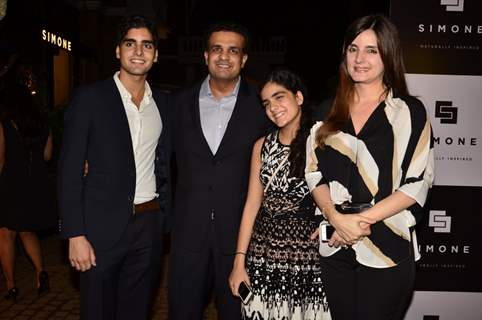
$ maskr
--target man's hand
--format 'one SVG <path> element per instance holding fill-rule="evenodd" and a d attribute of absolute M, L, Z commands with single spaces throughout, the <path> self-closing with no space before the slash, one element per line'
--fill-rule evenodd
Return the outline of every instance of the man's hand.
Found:
<path fill-rule="evenodd" d="M 83 272 L 89 270 L 92 266 L 96 266 L 96 259 L 94 251 L 91 245 L 85 236 L 77 236 L 79 237 L 69 238 L 69 259 L 72 266 L 77 270 Z"/>

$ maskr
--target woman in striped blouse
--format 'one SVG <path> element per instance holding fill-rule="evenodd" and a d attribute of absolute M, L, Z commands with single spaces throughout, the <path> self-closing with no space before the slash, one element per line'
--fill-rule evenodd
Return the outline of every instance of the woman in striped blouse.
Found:
<path fill-rule="evenodd" d="M 371 319 L 402 319 L 413 289 L 415 262 L 419 257 L 414 229 L 421 216 L 426 198 L 433 181 L 433 148 L 430 123 L 425 108 L 419 100 L 409 95 L 404 76 L 404 69 L 397 29 L 387 18 L 379 15 L 361 17 L 349 27 L 345 36 L 338 89 L 327 117 L 315 124 L 307 141 L 306 179 L 315 201 L 335 231 L 327 242 L 319 242 L 327 295 L 333 318 L 337 320 Z"/>

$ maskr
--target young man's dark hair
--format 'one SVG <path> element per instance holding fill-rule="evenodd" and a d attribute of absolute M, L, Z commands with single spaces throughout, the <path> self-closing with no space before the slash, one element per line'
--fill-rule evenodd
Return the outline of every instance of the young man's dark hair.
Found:
<path fill-rule="evenodd" d="M 249 33 L 247 29 L 243 26 L 233 22 L 220 22 L 222 23 L 217 23 L 210 26 L 208 28 L 205 32 L 204 37 L 204 41 L 205 51 L 209 50 L 209 41 L 212 34 L 216 32 L 232 32 L 236 33 L 240 35 L 244 38 L 244 42 L 242 50 L 243 50 L 243 54 L 247 54 L 249 47 Z"/>
<path fill-rule="evenodd" d="M 130 29 L 134 28 L 137 29 L 144 28 L 148 29 L 153 39 L 153 44 L 157 49 L 159 38 L 155 23 L 144 16 L 140 15 L 130 15 L 132 16 L 127 16 L 122 19 L 119 24 L 117 32 L 117 45 L 119 46 Z"/>

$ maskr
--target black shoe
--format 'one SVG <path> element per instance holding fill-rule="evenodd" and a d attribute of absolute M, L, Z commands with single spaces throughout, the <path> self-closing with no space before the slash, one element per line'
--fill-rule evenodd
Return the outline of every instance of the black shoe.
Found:
<path fill-rule="evenodd" d="M 47 273 L 48 272 L 42 271 L 39 275 L 39 286 L 37 292 L 38 290 L 38 296 L 42 296 L 48 293 L 50 289 L 49 281 L 49 277 Z"/>
<path fill-rule="evenodd" d="M 12 287 L 12 288 L 8 290 L 6 295 L 4 297 L 5 300 L 12 300 L 16 303 L 17 301 L 18 291 L 17 287 Z"/>

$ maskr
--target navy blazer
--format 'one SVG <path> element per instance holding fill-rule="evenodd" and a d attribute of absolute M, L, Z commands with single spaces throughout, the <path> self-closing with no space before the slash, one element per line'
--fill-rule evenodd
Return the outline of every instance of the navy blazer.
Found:
<path fill-rule="evenodd" d="M 176 100 L 173 131 L 175 157 L 178 171 L 174 207 L 173 244 L 195 251 L 199 251 L 205 245 L 211 224 L 215 224 L 216 239 L 219 247 L 224 252 L 232 254 L 235 250 L 239 226 L 248 188 L 251 155 L 253 146 L 256 140 L 265 135 L 271 126 L 260 103 L 258 93 L 244 81 L 241 81 L 236 103 L 225 133 L 215 156 L 211 151 L 202 131 L 199 107 L 199 94 L 201 83 L 179 94 Z"/>
<path fill-rule="evenodd" d="M 120 94 L 113 78 L 86 86 L 78 90 L 66 111 L 64 127 L 63 144 L 58 166 L 59 207 L 61 220 L 61 235 L 66 239 L 84 234 L 95 248 L 109 248 L 120 238 L 132 213 L 136 182 L 136 170 L 131 137 L 127 118 Z M 163 128 L 156 151 L 155 165 L 156 187 L 162 212 L 159 218 L 160 228 L 163 228 L 165 216 L 169 214 L 170 184 L 169 180 L 170 132 L 170 122 L 168 112 L 168 96 L 152 88 L 153 96 L 161 116 Z M 88 173 L 84 178 L 83 173 L 85 160 L 89 165 Z"/>

